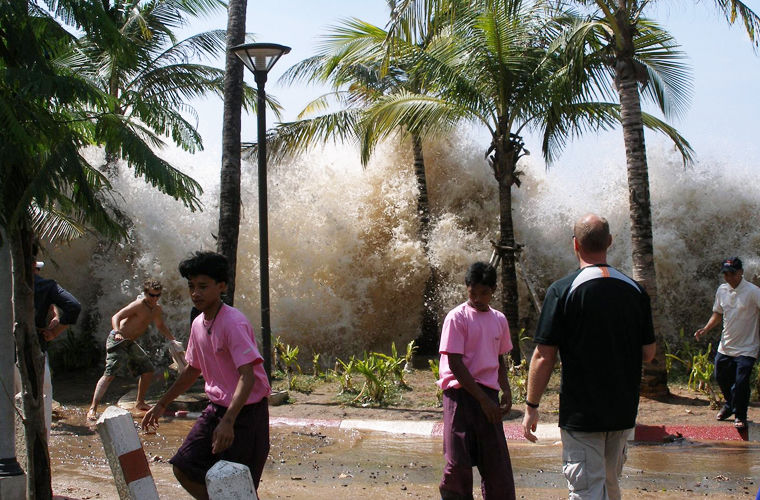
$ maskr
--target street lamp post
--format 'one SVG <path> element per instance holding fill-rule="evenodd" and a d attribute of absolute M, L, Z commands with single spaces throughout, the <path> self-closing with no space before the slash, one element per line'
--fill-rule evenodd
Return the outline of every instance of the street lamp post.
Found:
<path fill-rule="evenodd" d="M 267 376 L 271 378 L 271 338 L 269 288 L 268 216 L 267 193 L 266 125 L 265 86 L 268 72 L 281 56 L 290 52 L 290 47 L 268 43 L 251 43 L 235 46 L 230 49 L 254 75 L 257 88 L 258 164 L 259 223 L 260 255 L 261 334 L 262 332 L 264 365 Z"/>

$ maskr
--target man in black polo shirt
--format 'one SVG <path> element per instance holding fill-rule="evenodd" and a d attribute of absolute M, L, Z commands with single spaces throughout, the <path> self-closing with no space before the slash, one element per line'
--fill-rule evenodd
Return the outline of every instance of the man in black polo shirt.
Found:
<path fill-rule="evenodd" d="M 606 263 L 606 253 L 612 241 L 607 220 L 593 214 L 586 214 L 574 225 L 573 248 L 579 262 L 579 269 L 554 283 L 548 289 L 534 339 L 537 345 L 530 364 L 523 430 L 527 440 L 536 441 L 535 431 L 539 417 L 538 404 L 549 380 L 559 351 L 562 363 L 559 423 L 563 446 L 563 472 L 567 480 L 571 499 L 615 500 L 621 498 L 618 480 L 625 458 L 626 442 L 636 422 L 642 362 L 654 358 L 655 344 L 649 297 L 639 284 Z"/>

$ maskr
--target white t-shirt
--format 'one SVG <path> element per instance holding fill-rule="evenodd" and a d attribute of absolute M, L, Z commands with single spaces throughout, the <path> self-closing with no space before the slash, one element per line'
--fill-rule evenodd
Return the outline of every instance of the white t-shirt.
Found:
<path fill-rule="evenodd" d="M 735 289 L 726 283 L 722 284 L 717 291 L 713 311 L 723 315 L 723 329 L 718 352 L 728 356 L 746 356 L 757 358 L 760 347 L 760 289 L 743 278 Z"/>

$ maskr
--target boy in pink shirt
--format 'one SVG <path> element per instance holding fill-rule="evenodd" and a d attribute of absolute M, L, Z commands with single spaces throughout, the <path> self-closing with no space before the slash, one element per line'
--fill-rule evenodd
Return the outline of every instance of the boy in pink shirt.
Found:
<path fill-rule="evenodd" d="M 187 279 L 191 298 L 195 307 L 202 312 L 193 322 L 186 352 L 187 366 L 172 386 L 146 414 L 141 424 L 144 429 L 158 426 L 158 419 L 173 400 L 192 386 L 201 373 L 205 381 L 205 390 L 211 402 L 198 419 L 174 457 L 170 461 L 173 465 L 174 473 L 181 484 L 194 498 L 208 498 L 205 483 L 205 473 L 218 461 L 222 459 L 243 464 L 249 467 L 254 483 L 257 488 L 269 451 L 269 432 L 268 399 L 270 387 L 250 323 L 240 311 L 223 303 L 221 299 L 228 277 L 228 265 L 225 256 L 212 252 L 198 252 L 178 265 L 180 274 Z"/>
<path fill-rule="evenodd" d="M 501 418 L 511 410 L 512 397 L 503 356 L 512 349 L 507 321 L 504 314 L 488 306 L 496 288 L 496 270 L 489 263 L 477 262 L 470 266 L 465 277 L 469 300 L 448 312 L 443 326 L 440 344 L 439 386 L 443 391 L 444 431 L 444 454 L 446 462 L 439 490 L 443 500 L 471 499 L 473 483 L 472 467 L 477 465 L 482 479 L 481 488 L 484 500 L 515 500 L 515 489 L 510 459 Z M 498 396 L 500 388 L 503 392 L 500 405 Z"/>

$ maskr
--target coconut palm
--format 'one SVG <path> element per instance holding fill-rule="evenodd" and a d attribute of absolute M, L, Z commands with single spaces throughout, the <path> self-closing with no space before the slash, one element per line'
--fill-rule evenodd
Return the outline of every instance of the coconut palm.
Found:
<path fill-rule="evenodd" d="M 554 93 L 551 85 L 553 68 L 548 53 L 549 42 L 556 29 L 542 4 L 519 1 L 468 2 L 467 9 L 458 9 L 450 30 L 438 39 L 430 58 L 422 58 L 420 63 L 429 77 L 441 82 L 439 94 L 434 98 L 411 95 L 395 96 L 376 106 L 373 116 L 381 129 L 391 126 L 400 118 L 415 123 L 427 122 L 450 126 L 464 119 L 475 120 L 487 128 L 491 136 L 491 144 L 486 154 L 498 185 L 499 216 L 502 307 L 510 325 L 518 325 L 518 299 L 516 265 L 519 249 L 515 239 L 512 215 L 512 185 L 520 186 L 520 173 L 517 169 L 518 160 L 528 153 L 521 136 L 522 130 L 561 96 Z M 513 344 L 518 345 L 518 328 L 513 328 Z M 520 349 L 513 349 L 513 359 L 519 363 Z"/>
<path fill-rule="evenodd" d="M 230 273 L 225 300 L 230 305 L 234 305 L 234 298 L 237 252 L 239 234 L 241 203 L 241 109 L 243 103 L 244 75 L 244 65 L 230 49 L 245 42 L 245 21 L 247 0 L 229 0 L 225 63 L 223 124 L 222 137 L 222 159 L 220 185 L 219 217 L 217 251 L 226 257 L 230 266 Z"/>
<path fill-rule="evenodd" d="M 80 19 L 85 16 L 83 23 L 84 35 L 78 39 L 71 53 L 62 61 L 112 97 L 112 109 L 103 118 L 97 130 L 97 140 L 105 145 L 106 162 L 103 168 L 110 175 L 115 175 L 119 158 L 123 159 L 141 176 L 152 182 L 170 183 L 185 191 L 202 192 L 199 185 L 157 155 L 154 150 L 164 146 L 164 138 L 170 138 L 174 144 L 189 152 L 202 149 L 202 140 L 196 129 L 198 116 L 187 103 L 192 98 L 209 94 L 222 95 L 223 70 L 190 61 L 219 55 L 224 49 L 224 30 L 217 30 L 197 34 L 179 41 L 173 32 L 186 25 L 188 17 L 206 14 L 223 5 L 219 0 L 195 0 L 191 1 L 169 0 L 113 0 L 109 1 L 85 0 L 75 5 L 70 2 L 57 2 L 57 12 L 65 19 Z M 195 124 L 188 120 L 187 115 L 195 118 Z M 117 121 L 127 126 L 115 126 Z"/>
<path fill-rule="evenodd" d="M 449 32 L 445 30 L 433 46 L 437 48 L 419 59 L 426 75 L 440 83 L 440 92 L 435 96 L 403 95 L 389 96 L 374 106 L 373 119 L 380 132 L 401 123 L 439 123 L 441 128 L 449 127 L 463 119 L 471 120 L 485 127 L 491 135 L 491 143 L 486 155 L 498 184 L 500 237 L 497 247 L 501 254 L 502 307 L 511 325 L 519 325 L 516 268 L 520 247 L 516 242 L 512 218 L 512 186 L 520 186 L 519 159 L 528 154 L 522 135 L 527 129 L 542 133 L 542 152 L 548 162 L 554 159 L 568 140 L 583 131 L 609 128 L 620 120 L 619 106 L 599 99 L 592 74 L 572 70 L 558 51 L 561 47 L 556 41 L 575 17 L 570 13 L 551 9 L 547 3 L 516 0 L 482 0 L 465 3 L 468 7 L 456 9 Z M 691 153 L 688 143 L 671 127 L 660 120 L 645 114 L 647 126 L 667 133 L 687 156 Z M 513 344 L 518 345 L 518 328 L 513 328 Z M 512 358 L 519 362 L 520 350 L 514 349 Z M 416 2 L 409 0 L 407 7 L 414 10 Z"/>
<path fill-rule="evenodd" d="M 111 220 L 98 201 L 97 190 L 107 187 L 107 180 L 87 163 L 79 153 L 79 148 L 90 143 L 94 128 L 88 118 L 88 108 L 105 107 L 108 98 L 65 67 L 57 66 L 50 58 L 60 53 L 71 40 L 64 30 L 33 4 L 26 2 L 14 2 L 0 10 L 0 28 L 3 34 L 0 50 L 0 124 L 4 131 L 4 139 L 0 144 L 0 221 L 7 239 L 2 244 L 10 248 L 13 279 L 14 329 L 18 366 L 21 374 L 26 436 L 28 498 L 51 498 L 50 472 L 42 403 L 42 382 L 44 362 L 33 321 L 32 234 L 30 211 L 35 207 L 58 207 L 65 210 L 75 209 L 96 219 Z M 108 225 L 116 231 L 116 223 Z"/>
<path fill-rule="evenodd" d="M 657 289 L 654 260 L 650 194 L 641 105 L 642 98 L 653 102 L 662 110 L 666 117 L 676 115 L 685 108 L 688 89 L 685 68 L 676 51 L 671 50 L 675 44 L 668 34 L 642 16 L 650 2 L 643 0 L 579 0 L 579 4 L 595 9 L 586 21 L 579 23 L 569 35 L 569 47 L 575 46 L 576 56 L 595 60 L 596 83 L 608 89 L 612 83 L 619 100 L 628 178 L 632 247 L 633 277 L 645 287 L 656 307 Z M 741 2 L 734 0 L 715 0 L 714 4 L 731 25 L 740 18 L 753 44 L 757 47 L 760 40 L 760 19 L 756 13 Z M 659 356 L 645 368 L 642 389 L 644 393 L 658 395 L 667 393 L 667 376 L 662 349 L 658 349 Z"/>
<path fill-rule="evenodd" d="M 103 203 L 104 195 L 110 188 L 109 180 L 79 153 L 83 147 L 107 142 L 132 164 L 146 164 L 145 151 L 133 145 L 135 130 L 117 111 L 118 100 L 63 62 L 71 54 L 76 41 L 50 13 L 54 13 L 79 30 L 96 32 L 100 17 L 77 0 L 46 2 L 45 8 L 30 0 L 25 2 L 12 2 L 0 10 L 0 124 L 5 139 L 0 143 L 0 221 L 5 239 L 1 244 L 10 248 L 13 278 L 14 332 L 18 364 L 21 375 L 25 420 L 29 498 L 51 498 L 49 457 L 42 408 L 43 359 L 33 319 L 32 242 L 34 231 L 46 231 L 52 236 L 71 234 L 89 226 L 109 238 L 124 237 L 124 231 Z M 190 180 L 178 181 L 174 172 L 159 165 L 135 171 L 163 192 L 183 201 L 190 209 L 199 206 L 196 185 Z M 105 36 L 110 28 L 106 22 L 101 33 Z"/>

